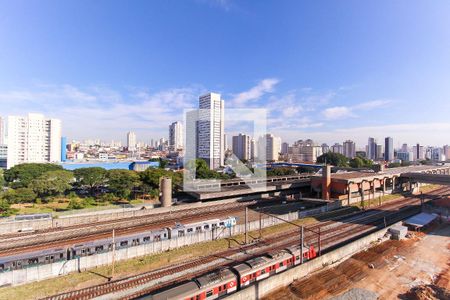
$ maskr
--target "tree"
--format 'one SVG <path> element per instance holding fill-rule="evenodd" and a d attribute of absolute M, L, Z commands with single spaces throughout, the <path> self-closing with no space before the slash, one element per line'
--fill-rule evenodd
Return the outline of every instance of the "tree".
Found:
<path fill-rule="evenodd" d="M 4 186 L 6 182 L 4 178 L 4 173 L 3 169 L 0 169 L 0 190 L 1 192 L 1 188 Z"/>
<path fill-rule="evenodd" d="M 10 204 L 21 203 L 30 203 L 35 201 L 37 196 L 37 194 L 30 188 L 18 188 L 16 189 L 10 189 L 5 193 L 4 197 Z"/>
<path fill-rule="evenodd" d="M 295 175 L 296 173 L 296 171 L 294 169 L 286 167 L 282 167 L 280 168 L 276 168 L 267 171 L 267 176 L 278 176 Z"/>
<path fill-rule="evenodd" d="M 115 169 L 107 171 L 108 187 L 111 192 L 118 197 L 125 199 L 129 199 L 133 188 L 139 186 L 140 180 L 139 176 L 136 172 L 128 170 Z"/>
<path fill-rule="evenodd" d="M 73 173 L 69 171 L 63 170 L 59 170 L 57 171 L 50 171 L 43 174 L 30 182 L 30 188 L 41 197 L 47 198 L 45 197 L 60 195 L 72 188 L 72 184 L 74 180 Z"/>
<path fill-rule="evenodd" d="M 350 160 L 350 166 L 353 168 L 369 168 L 373 166 L 373 162 L 370 160 L 363 157 L 357 156 L 356 157 Z"/>
<path fill-rule="evenodd" d="M 6 201 L 2 199 L 0 199 L 0 215 L 4 217 L 10 216 L 12 214 L 16 213 L 16 211 L 15 209 L 11 209 L 10 204 Z"/>
<path fill-rule="evenodd" d="M 78 185 L 83 188 L 88 188 L 90 195 L 94 196 L 96 192 L 101 187 L 106 185 L 107 179 L 107 172 L 104 168 L 98 167 L 92 167 L 88 168 L 82 168 L 74 170 L 74 175 Z"/>
<path fill-rule="evenodd" d="M 196 159 L 189 161 L 186 165 L 185 170 L 186 172 L 186 169 L 193 170 L 195 166 L 196 173 L 195 176 L 196 179 L 227 179 L 231 178 L 228 175 L 217 172 L 213 170 L 210 170 L 205 160 L 201 159 Z M 192 178 L 192 174 L 190 174 L 191 176 Z"/>
<path fill-rule="evenodd" d="M 329 152 L 323 154 L 317 158 L 317 163 L 325 163 L 330 164 L 337 167 L 347 167 L 349 166 L 348 162 L 348 158 L 340 153 Z"/>
<path fill-rule="evenodd" d="M 9 183 L 11 187 L 15 188 L 24 187 L 28 187 L 32 180 L 37 178 L 47 172 L 51 171 L 55 171 L 62 170 L 61 166 L 53 164 L 35 163 L 27 163 L 18 165 L 17 165 L 5 171 L 4 176 L 5 180 Z"/>

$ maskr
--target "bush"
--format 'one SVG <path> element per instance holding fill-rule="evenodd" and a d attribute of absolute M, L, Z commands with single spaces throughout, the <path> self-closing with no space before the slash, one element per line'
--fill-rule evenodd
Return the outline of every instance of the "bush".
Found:
<path fill-rule="evenodd" d="M 81 209 L 85 207 L 83 203 L 76 198 L 72 198 L 69 203 L 67 209 L 71 210 L 76 209 Z"/>

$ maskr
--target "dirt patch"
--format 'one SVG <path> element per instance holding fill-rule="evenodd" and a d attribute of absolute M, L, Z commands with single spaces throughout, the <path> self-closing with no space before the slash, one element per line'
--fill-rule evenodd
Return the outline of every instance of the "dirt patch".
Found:
<path fill-rule="evenodd" d="M 359 295 L 363 292 L 378 294 L 379 299 L 400 299 L 411 300 L 416 299 L 420 300 L 431 299 L 450 299 L 449 294 L 450 288 L 449 284 L 450 248 L 450 225 L 442 225 L 430 229 L 429 233 L 412 232 L 408 234 L 409 238 L 401 241 L 387 241 L 355 255 L 335 267 L 328 268 L 306 278 L 295 281 L 290 285 L 273 293 L 265 299 L 307 299 L 311 300 L 328 299 L 365 299 L 363 298 L 352 298 L 353 294 Z"/>

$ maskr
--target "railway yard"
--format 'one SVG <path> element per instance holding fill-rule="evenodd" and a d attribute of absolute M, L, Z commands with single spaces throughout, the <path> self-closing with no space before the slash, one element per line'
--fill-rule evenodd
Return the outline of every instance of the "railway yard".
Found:
<path fill-rule="evenodd" d="M 227 238 L 196 244 L 173 250 L 117 263 L 115 277 L 111 280 L 110 276 L 112 271 L 110 266 L 101 266 L 85 272 L 66 275 L 61 277 L 40 281 L 39 288 L 33 283 L 15 287 L 0 287 L 0 299 L 8 299 L 17 294 L 29 299 L 45 298 L 50 299 L 169 299 L 156 296 L 162 291 L 170 294 L 190 286 L 194 288 L 187 298 L 195 297 L 206 290 L 217 291 L 221 298 L 244 287 L 247 280 L 251 283 L 293 267 L 301 263 L 302 258 L 306 261 L 333 250 L 345 244 L 416 214 L 421 211 L 421 201 L 439 201 L 443 196 L 450 194 L 450 188 L 438 186 L 424 193 L 423 197 L 415 196 L 398 197 L 388 202 L 361 210 L 354 207 L 345 207 L 319 215 L 249 232 L 247 245 L 245 235 L 239 235 Z M 295 211 L 317 207 L 317 203 L 296 202 L 280 204 L 268 203 L 264 205 L 254 202 L 224 204 L 148 217 L 129 219 L 121 219 L 63 228 L 54 228 L 33 233 L 9 234 L 0 236 L 0 257 L 15 255 L 26 255 L 33 252 L 59 248 L 69 247 L 111 237 L 111 228 L 115 229 L 117 239 L 147 231 L 154 232 L 159 229 L 174 226 L 175 222 L 186 224 L 195 224 L 214 219 L 222 221 L 230 217 L 235 218 L 237 224 L 245 223 L 245 208 L 248 207 L 247 221 L 256 221 L 269 213 L 272 217 Z M 250 265 L 254 276 L 241 274 L 239 264 Z M 301 236 L 303 241 L 302 255 L 296 255 L 294 249 L 299 248 Z M 218 280 L 226 270 L 231 274 L 225 282 Z M 290 299 L 303 299 L 303 295 L 290 294 Z M 286 296 L 290 293 L 285 290 L 279 292 Z M 214 275 L 217 280 L 206 281 Z M 198 278 L 193 285 L 192 278 Z M 301 235 L 300 225 L 304 227 Z M 44 289 L 52 284 L 53 288 Z M 267 299 L 276 299 L 273 295 Z M 138 243 L 145 241 L 141 238 Z M 96 253 L 83 253 L 87 255 Z"/>

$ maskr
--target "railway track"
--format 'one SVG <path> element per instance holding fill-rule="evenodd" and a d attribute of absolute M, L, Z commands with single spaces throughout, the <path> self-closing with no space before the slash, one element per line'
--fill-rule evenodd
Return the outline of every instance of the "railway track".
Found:
<path fill-rule="evenodd" d="M 254 204 L 252 201 L 245 203 L 238 203 L 231 205 L 222 205 L 219 207 L 203 209 L 198 208 L 187 211 L 184 210 L 180 212 L 164 215 L 156 220 L 145 220 L 141 222 L 133 220 L 118 221 L 102 224 L 100 229 L 96 224 L 87 228 L 85 226 L 80 228 L 61 231 L 54 235 L 49 237 L 40 235 L 34 238 L 26 237 L 21 237 L 19 240 L 15 239 L 0 239 L 0 256 L 6 256 L 12 253 L 16 254 L 23 253 L 45 249 L 52 247 L 59 247 L 70 246 L 74 244 L 89 241 L 110 237 L 112 228 L 116 229 L 117 236 L 119 236 L 142 232 L 150 229 L 161 228 L 174 225 L 175 221 L 182 222 L 193 222 L 227 215 L 241 211 L 243 207 Z"/>
<path fill-rule="evenodd" d="M 298 243 L 299 238 L 297 229 L 266 238 L 258 243 L 225 251 L 212 255 L 192 260 L 186 263 L 177 264 L 160 270 L 148 272 L 87 288 L 46 298 L 46 300 L 89 299 L 95 298 L 108 299 L 105 295 L 135 288 L 139 286 L 150 286 L 137 292 L 127 295 L 123 295 L 122 299 L 133 299 L 167 285 L 174 284 L 183 280 L 197 276 L 230 263 L 230 259 L 234 263 L 247 260 L 253 256 L 260 255 L 272 249 L 281 249 Z M 416 213 L 419 199 L 415 198 L 407 198 L 402 200 L 388 203 L 379 207 L 355 214 L 355 213 L 325 221 L 324 223 L 307 226 L 308 230 L 321 230 L 322 250 L 330 249 L 350 239 L 354 238 L 384 225 L 388 217 L 388 223 L 394 223 L 406 216 Z M 175 274 L 182 274 L 188 270 L 193 270 L 200 265 L 208 265 L 212 266 L 196 272 L 191 272 L 174 280 L 162 283 L 165 277 Z M 305 241 L 309 244 L 317 245 L 317 237 L 311 231 L 305 231 Z M 428 194 L 436 195 L 447 189 L 443 188 Z"/>

